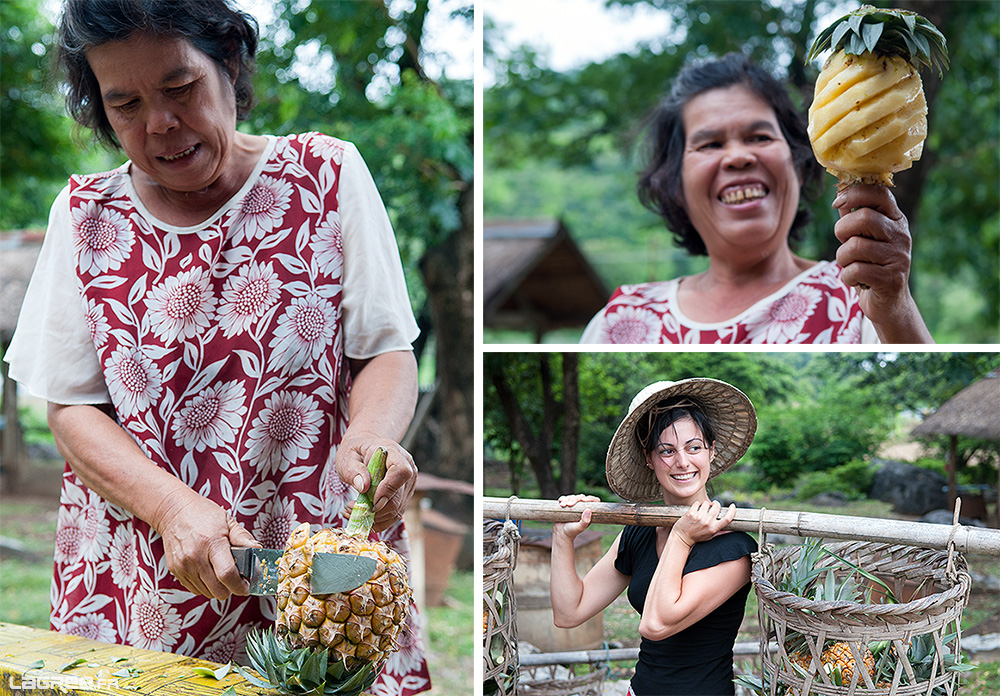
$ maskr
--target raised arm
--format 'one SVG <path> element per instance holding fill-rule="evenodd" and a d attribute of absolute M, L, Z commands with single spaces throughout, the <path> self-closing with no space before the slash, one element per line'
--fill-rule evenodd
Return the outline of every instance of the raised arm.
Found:
<path fill-rule="evenodd" d="M 651 640 L 662 640 L 692 625 L 712 612 L 750 580 L 750 559 L 745 557 L 684 575 L 683 570 L 694 542 L 709 540 L 722 530 L 735 517 L 735 506 L 731 507 L 725 516 L 717 518 L 722 506 L 717 502 L 695 504 L 672 528 L 649 586 L 639 628 L 640 635 Z"/>
<path fill-rule="evenodd" d="M 590 525 L 592 514 L 590 510 L 583 510 L 580 522 L 555 524 L 553 528 L 552 545 L 552 563 L 550 581 L 550 590 L 555 626 L 562 628 L 571 628 L 579 625 L 601 612 L 615 600 L 628 585 L 629 577 L 618 572 L 614 566 L 621 535 L 614 542 L 609 550 L 581 580 L 575 568 L 575 538 Z"/>
<path fill-rule="evenodd" d="M 80 480 L 104 499 L 127 510 L 147 523 L 163 537 L 165 557 L 168 569 L 189 591 L 222 600 L 232 594 L 247 594 L 247 586 L 237 572 L 230 550 L 230 546 L 260 546 L 250 533 L 231 519 L 222 507 L 198 494 L 174 476 L 149 460 L 130 436 L 99 407 L 88 405 L 64 405 L 49 403 L 48 422 L 60 451 Z"/>

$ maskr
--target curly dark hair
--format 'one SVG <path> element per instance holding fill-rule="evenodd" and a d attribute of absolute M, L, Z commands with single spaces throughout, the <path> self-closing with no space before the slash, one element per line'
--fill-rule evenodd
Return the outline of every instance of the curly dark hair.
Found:
<path fill-rule="evenodd" d="M 647 166 L 640 174 L 637 189 L 640 201 L 663 218 L 677 243 L 693 255 L 707 255 L 707 250 L 701 237 L 692 224 L 683 204 L 681 171 L 686 135 L 684 130 L 683 107 L 694 98 L 707 90 L 743 85 L 768 104 L 774 111 L 783 136 L 790 146 L 792 158 L 800 180 L 800 206 L 792 223 L 790 240 L 799 240 L 801 230 L 812 218 L 811 212 L 801 204 L 801 200 L 814 200 L 821 192 L 822 168 L 814 158 L 803 114 L 796 109 L 782 83 L 740 53 L 730 53 L 720 58 L 688 64 L 676 77 L 669 95 L 654 109 L 647 121 Z"/>
<path fill-rule="evenodd" d="M 252 16 L 231 7 L 227 0 L 66 0 L 58 27 L 57 67 L 65 71 L 67 84 L 66 102 L 68 110 L 76 122 L 93 130 L 99 141 L 116 150 L 121 147 L 106 115 L 98 82 L 87 60 L 87 51 L 104 43 L 127 40 L 135 33 L 146 33 L 162 37 L 186 39 L 214 61 L 223 74 L 233 81 L 238 120 L 244 120 L 249 113 L 254 97 L 251 81 L 258 42 L 258 24 Z"/>

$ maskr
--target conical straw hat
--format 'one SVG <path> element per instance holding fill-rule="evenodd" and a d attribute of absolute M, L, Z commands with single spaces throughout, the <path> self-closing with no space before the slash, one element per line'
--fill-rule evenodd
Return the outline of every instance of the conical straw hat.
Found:
<path fill-rule="evenodd" d="M 662 488 L 654 473 L 647 465 L 642 445 L 636 433 L 637 425 L 650 415 L 659 403 L 672 397 L 681 396 L 687 397 L 697 404 L 709 419 L 715 432 L 715 455 L 709 478 L 713 478 L 729 468 L 744 455 L 753 439 L 757 422 L 754 408 L 748 397 L 739 390 L 725 382 L 708 378 L 691 378 L 674 382 L 661 380 L 642 389 L 631 402 L 628 413 L 619 426 L 610 444 L 606 461 L 606 476 L 611 489 L 626 501 L 641 502 L 663 500 Z"/>

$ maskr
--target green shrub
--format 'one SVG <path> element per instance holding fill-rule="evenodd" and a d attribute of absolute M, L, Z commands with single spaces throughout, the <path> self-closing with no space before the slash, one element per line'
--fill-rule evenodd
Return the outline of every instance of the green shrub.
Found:
<path fill-rule="evenodd" d="M 855 460 L 846 464 L 823 471 L 808 472 L 800 475 L 796 482 L 795 491 L 796 497 L 801 500 L 807 500 L 820 494 L 834 492 L 843 494 L 850 500 L 859 500 L 867 497 L 867 493 L 871 486 L 874 472 L 870 465 L 866 462 L 861 460 Z"/>

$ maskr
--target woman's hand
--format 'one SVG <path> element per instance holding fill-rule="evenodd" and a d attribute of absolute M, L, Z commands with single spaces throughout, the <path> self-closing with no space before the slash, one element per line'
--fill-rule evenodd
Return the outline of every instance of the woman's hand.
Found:
<path fill-rule="evenodd" d="M 238 573 L 231 552 L 231 547 L 261 547 L 260 543 L 240 524 L 215 503 L 192 492 L 191 495 L 179 496 L 161 506 L 153 525 L 162 537 L 167 568 L 184 587 L 190 591 L 210 598 L 225 599 L 232 595 L 247 595 L 249 589 L 246 581 Z"/>
<path fill-rule="evenodd" d="M 588 528 L 591 522 L 592 512 L 590 509 L 585 509 L 581 514 L 581 518 L 579 522 L 565 523 L 555 523 L 553 526 L 553 534 L 562 536 L 571 541 Z M 561 496 L 558 500 L 560 507 L 571 507 L 580 502 L 600 502 L 600 498 L 591 495 L 579 494 Z"/>
<path fill-rule="evenodd" d="M 735 504 L 731 504 L 723 517 L 718 517 L 721 510 L 721 504 L 717 501 L 704 501 L 693 504 L 686 514 L 674 524 L 670 533 L 676 537 L 690 548 L 696 543 L 711 539 L 723 529 L 735 518 L 736 510 Z"/>
<path fill-rule="evenodd" d="M 385 477 L 376 490 L 373 498 L 375 513 L 374 532 L 385 530 L 402 518 L 414 490 L 417 474 L 417 470 L 411 455 L 398 443 L 371 433 L 352 432 L 349 427 L 336 451 L 335 467 L 339 476 L 360 493 L 367 490 L 372 480 L 367 470 L 367 463 L 380 446 L 387 450 Z"/>
<path fill-rule="evenodd" d="M 933 343 L 910 292 L 908 282 L 911 264 L 911 238 L 907 222 L 889 189 L 883 186 L 858 185 L 839 193 L 832 206 L 839 210 L 841 218 L 834 226 L 835 235 L 842 244 L 835 257 L 843 270 L 842 279 L 846 285 L 856 287 L 862 310 L 875 326 L 881 340 L 887 343 Z"/>

